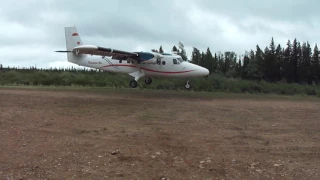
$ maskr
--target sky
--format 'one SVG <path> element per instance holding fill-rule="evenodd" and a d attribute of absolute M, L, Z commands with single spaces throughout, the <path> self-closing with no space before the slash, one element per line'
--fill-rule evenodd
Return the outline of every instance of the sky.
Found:
<path fill-rule="evenodd" d="M 233 51 L 242 56 L 247 51 L 254 50 L 257 44 L 263 49 L 269 45 L 273 36 L 275 43 L 285 46 L 287 41 L 296 38 L 301 42 L 308 41 L 313 46 L 320 43 L 320 1 L 316 0 L 303 1 L 299 0 L 270 0 L 266 1 L 256 0 L 165 0 L 158 1 L 154 0 L 119 0 L 115 1 L 104 0 L 11 0 L 2 2 L 0 8 L 0 63 L 4 66 L 28 67 L 33 66 L 45 68 L 56 67 L 67 67 L 76 66 L 68 62 L 66 54 L 53 52 L 66 49 L 64 33 L 64 26 L 76 26 L 79 34 L 84 44 L 89 44 L 129 51 L 148 51 L 159 48 L 161 44 L 165 52 L 170 52 L 174 44 L 178 46 L 179 40 L 183 43 L 187 52 L 187 56 L 191 58 L 192 48 L 195 47 L 204 52 L 209 47 L 212 53 L 218 52 Z"/>

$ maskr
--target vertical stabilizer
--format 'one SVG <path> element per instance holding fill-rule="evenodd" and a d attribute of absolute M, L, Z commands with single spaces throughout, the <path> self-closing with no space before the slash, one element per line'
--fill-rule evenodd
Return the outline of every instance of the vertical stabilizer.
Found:
<path fill-rule="evenodd" d="M 65 31 L 66 45 L 67 51 L 73 51 L 73 47 L 74 48 L 80 45 L 83 45 L 82 41 L 76 27 L 74 26 L 70 26 L 72 27 L 65 27 Z M 77 63 L 77 61 L 78 61 L 86 55 L 77 55 L 73 52 L 74 53 L 67 53 L 68 55 L 68 61 L 73 63 Z"/>
<path fill-rule="evenodd" d="M 72 27 L 65 27 L 65 33 L 66 43 L 67 51 L 72 51 L 73 48 L 77 46 L 82 45 L 82 42 L 77 30 L 78 29 L 74 26 Z"/>

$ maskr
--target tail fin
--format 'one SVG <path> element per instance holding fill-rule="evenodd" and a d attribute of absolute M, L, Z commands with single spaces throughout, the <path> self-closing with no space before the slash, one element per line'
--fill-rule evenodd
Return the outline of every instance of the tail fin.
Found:
<path fill-rule="evenodd" d="M 71 26 L 69 27 L 65 27 L 65 33 L 66 47 L 66 51 L 55 51 L 58 52 L 67 52 L 67 57 L 69 62 L 75 63 L 81 59 L 81 58 L 86 55 L 77 55 L 73 52 L 73 48 L 79 46 L 79 45 L 83 45 L 82 41 L 79 35 L 76 27 L 75 26 Z"/>
<path fill-rule="evenodd" d="M 82 41 L 79 35 L 76 27 L 74 26 L 70 27 L 65 27 L 65 31 L 66 45 L 67 51 L 72 51 L 74 47 L 81 45 L 82 45 Z"/>

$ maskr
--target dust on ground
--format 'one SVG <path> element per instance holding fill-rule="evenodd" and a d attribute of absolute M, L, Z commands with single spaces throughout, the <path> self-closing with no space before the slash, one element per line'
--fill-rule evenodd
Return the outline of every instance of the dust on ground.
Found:
<path fill-rule="evenodd" d="M 61 90 L 11 89 L 1 88 L 0 93 L 0 178 L 7 179 L 172 179 L 320 179 L 320 101 L 315 96 L 313 100 L 290 100 L 290 98 L 251 98 L 241 97 L 235 98 L 208 96 L 202 97 L 176 93 L 126 91 L 83 91 Z"/>

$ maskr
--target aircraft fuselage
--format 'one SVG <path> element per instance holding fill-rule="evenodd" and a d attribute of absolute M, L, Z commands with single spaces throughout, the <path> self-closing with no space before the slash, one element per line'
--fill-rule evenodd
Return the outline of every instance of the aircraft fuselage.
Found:
<path fill-rule="evenodd" d="M 156 63 L 156 61 L 144 61 L 139 64 L 135 61 L 129 58 L 122 60 L 113 59 L 110 57 L 92 56 L 88 55 L 87 57 L 80 60 L 75 63 L 82 66 L 84 66 L 99 69 L 108 72 L 128 74 L 136 72 L 140 69 L 144 71 L 145 76 L 152 77 L 199 77 L 207 75 L 209 73 L 207 69 L 197 65 L 184 61 L 178 60 L 179 56 L 165 56 L 161 59 L 160 63 Z"/>

